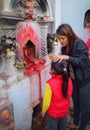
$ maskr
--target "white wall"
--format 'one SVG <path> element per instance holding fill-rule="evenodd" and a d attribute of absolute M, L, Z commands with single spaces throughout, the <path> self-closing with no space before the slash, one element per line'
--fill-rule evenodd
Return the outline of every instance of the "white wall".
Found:
<path fill-rule="evenodd" d="M 58 26 L 61 22 L 61 1 L 60 0 L 56 0 L 54 7 L 55 5 L 55 30 L 56 30 Z"/>
<path fill-rule="evenodd" d="M 84 40 L 86 41 L 87 37 L 85 33 L 85 30 L 83 26 L 84 16 L 85 12 L 90 8 L 90 0 L 79 0 L 81 1 L 75 0 L 61 0 L 61 5 L 62 3 L 61 10 L 61 22 L 64 23 L 65 23 L 65 22 L 70 24 L 73 28 L 74 30 L 79 36 L 80 37 Z"/>
<path fill-rule="evenodd" d="M 52 24 L 52 28 L 50 30 L 51 33 L 56 31 L 57 27 L 62 23 L 67 23 L 71 25 L 76 34 L 86 42 L 87 40 L 90 36 L 90 27 L 89 29 L 85 29 L 83 25 L 84 25 L 84 17 L 85 13 L 89 8 L 90 10 L 90 0 L 79 0 L 81 1 L 75 0 L 48 0 L 51 6 L 52 14 L 52 15 L 54 18 L 54 23 Z"/>
<path fill-rule="evenodd" d="M 61 0 L 47 0 L 49 1 L 52 13 L 52 18 L 53 16 L 54 20 L 51 26 L 51 30 L 50 28 L 51 33 L 54 33 L 56 30 L 58 26 L 61 22 Z"/>

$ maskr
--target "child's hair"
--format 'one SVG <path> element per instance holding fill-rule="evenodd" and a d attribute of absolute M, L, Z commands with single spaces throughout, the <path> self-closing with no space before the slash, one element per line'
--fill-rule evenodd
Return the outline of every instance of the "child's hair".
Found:
<path fill-rule="evenodd" d="M 68 96 L 67 92 L 68 88 L 68 76 L 69 78 L 68 73 L 68 69 L 67 71 L 68 64 L 66 60 L 64 60 L 60 62 L 59 61 L 55 62 L 52 61 L 51 66 L 51 71 L 54 71 L 52 72 L 58 75 L 62 75 L 63 77 L 62 89 L 63 95 L 66 99 Z"/>

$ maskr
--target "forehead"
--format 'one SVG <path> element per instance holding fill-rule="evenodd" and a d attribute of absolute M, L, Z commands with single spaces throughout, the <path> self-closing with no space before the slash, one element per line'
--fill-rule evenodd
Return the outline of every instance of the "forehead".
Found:
<path fill-rule="evenodd" d="M 59 35 L 58 33 L 57 38 L 60 39 L 67 39 L 67 36 L 63 35 Z"/>

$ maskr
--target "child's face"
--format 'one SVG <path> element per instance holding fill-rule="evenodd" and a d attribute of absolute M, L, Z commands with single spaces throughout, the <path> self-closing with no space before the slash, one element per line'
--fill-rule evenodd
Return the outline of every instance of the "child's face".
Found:
<path fill-rule="evenodd" d="M 51 73 L 54 73 L 54 69 L 51 69 Z"/>
<path fill-rule="evenodd" d="M 51 69 L 51 73 L 55 73 L 54 69 Z"/>

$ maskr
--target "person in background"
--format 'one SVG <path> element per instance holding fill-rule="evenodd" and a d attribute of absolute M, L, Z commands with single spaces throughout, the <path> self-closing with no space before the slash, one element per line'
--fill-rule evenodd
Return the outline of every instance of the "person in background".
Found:
<path fill-rule="evenodd" d="M 51 65 L 51 75 L 52 77 L 47 81 L 44 95 L 42 109 L 42 116 L 46 115 L 46 122 L 47 130 L 66 130 L 67 124 L 67 115 L 70 104 L 70 98 L 72 94 L 72 82 L 68 75 L 67 67 L 67 63 L 65 60 L 61 62 L 52 62 Z"/>
<path fill-rule="evenodd" d="M 62 24 L 57 28 L 56 33 L 57 36 L 59 40 L 62 45 L 62 54 L 61 54 L 57 56 L 53 55 L 52 58 L 54 62 L 58 61 L 58 59 L 60 63 L 63 60 L 67 60 L 67 61 L 70 65 L 69 64 L 70 76 L 72 77 L 73 87 L 73 92 L 72 96 L 74 107 L 74 115 L 73 124 L 71 124 L 70 128 L 81 130 L 85 130 L 88 121 L 89 113 L 89 107 L 88 107 L 90 104 L 90 60 L 88 56 L 88 49 L 86 45 L 83 40 L 78 37 L 75 33 L 72 28 L 69 24 L 65 23 L 66 24 Z"/>
<path fill-rule="evenodd" d="M 89 38 L 86 43 L 87 47 L 88 47 L 89 53 L 88 54 L 90 59 L 90 38 Z"/>

